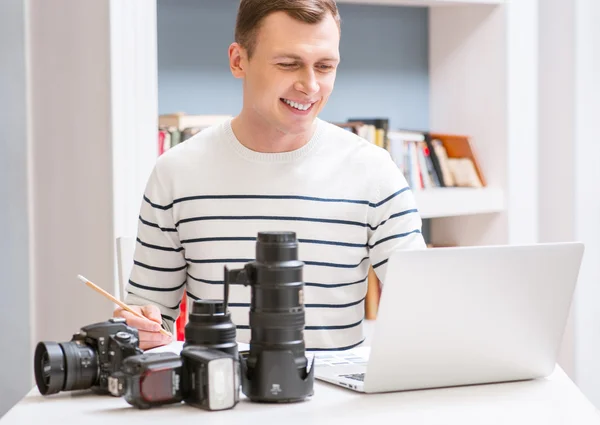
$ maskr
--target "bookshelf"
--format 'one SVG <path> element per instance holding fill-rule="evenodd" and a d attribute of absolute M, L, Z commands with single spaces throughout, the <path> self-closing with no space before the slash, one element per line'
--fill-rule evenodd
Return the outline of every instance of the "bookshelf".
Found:
<path fill-rule="evenodd" d="M 433 188 L 414 192 L 417 205 L 422 217 L 426 219 L 483 214 L 500 213 L 505 211 L 506 206 L 502 190 L 495 188 L 466 188 L 452 187 L 450 188 Z"/>

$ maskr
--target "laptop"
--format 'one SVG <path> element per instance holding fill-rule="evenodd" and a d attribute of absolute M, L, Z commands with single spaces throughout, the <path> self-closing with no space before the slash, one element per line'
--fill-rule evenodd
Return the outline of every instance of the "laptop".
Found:
<path fill-rule="evenodd" d="M 315 360 L 315 378 L 361 392 L 374 393 L 526 380 L 545 377 L 553 372 L 575 289 L 584 250 L 583 243 L 570 242 L 527 245 L 456 247 L 394 252 L 390 257 L 382 291 L 378 316 L 372 331 L 370 346 L 345 351 L 317 353 Z"/>

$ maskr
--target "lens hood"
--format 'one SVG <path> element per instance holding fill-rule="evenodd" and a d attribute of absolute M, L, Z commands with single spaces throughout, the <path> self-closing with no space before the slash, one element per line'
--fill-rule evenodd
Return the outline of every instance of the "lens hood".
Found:
<path fill-rule="evenodd" d="M 36 347 L 34 358 L 34 369 L 37 386 L 42 395 L 48 395 L 57 393 L 63 389 L 65 380 L 65 362 L 63 350 L 58 343 L 52 342 L 39 342 Z"/>

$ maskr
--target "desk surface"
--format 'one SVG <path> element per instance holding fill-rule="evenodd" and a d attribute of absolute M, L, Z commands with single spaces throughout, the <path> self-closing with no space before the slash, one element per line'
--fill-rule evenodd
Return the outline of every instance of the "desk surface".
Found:
<path fill-rule="evenodd" d="M 122 399 L 109 396 L 97 396 L 87 392 L 64 392 L 48 397 L 41 396 L 36 387 L 0 420 L 0 425 L 49 424 L 79 423 L 88 425 L 113 423 L 117 420 L 132 425 L 160 424 L 165 425 L 204 424 L 217 424 L 221 425 L 247 423 L 252 424 L 300 424 L 339 423 L 364 425 L 382 423 L 431 424 L 529 424 L 567 424 L 571 425 L 600 424 L 600 416 L 594 407 L 567 376 L 559 366 L 549 378 L 531 381 L 381 394 L 361 394 L 318 381 L 315 385 L 315 395 L 307 402 L 275 405 L 250 403 L 245 397 L 233 410 L 214 412 L 205 411 L 183 404 L 173 405 L 147 410 L 139 410 L 129 405 Z"/>

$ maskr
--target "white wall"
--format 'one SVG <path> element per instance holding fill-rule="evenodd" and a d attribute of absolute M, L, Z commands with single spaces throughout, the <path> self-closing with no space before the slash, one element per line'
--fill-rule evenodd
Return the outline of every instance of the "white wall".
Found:
<path fill-rule="evenodd" d="M 539 200 L 540 211 L 539 218 L 539 226 L 540 242 L 552 242 L 573 240 L 575 236 L 575 195 L 574 128 L 575 112 L 574 107 L 575 95 L 574 24 L 574 3 L 561 0 L 547 0 L 540 5 L 539 70 L 539 132 L 539 179 L 540 183 Z M 575 379 L 575 369 L 573 323 L 573 317 L 571 314 L 565 333 L 559 359 L 561 365 L 571 378 Z"/>
<path fill-rule="evenodd" d="M 35 339 L 67 339 L 81 326 L 109 318 L 115 306 L 81 283 L 76 277 L 80 273 L 110 293 L 115 290 L 115 238 L 120 235 L 135 235 L 137 218 L 147 177 L 156 159 L 157 149 L 156 27 L 155 4 L 146 0 L 78 2 L 67 0 L 30 0 L 31 46 L 32 161 L 29 165 L 32 171 L 34 246 L 33 282 L 36 314 Z"/>
<path fill-rule="evenodd" d="M 538 145 L 537 100 L 538 0 L 518 0 L 499 7 L 493 6 L 440 7 L 430 9 L 430 23 L 431 127 L 432 131 L 470 135 L 489 186 L 502 189 L 505 194 L 507 209 L 504 213 L 436 219 L 431 223 L 435 243 L 469 245 L 534 243 L 538 240 L 537 227 L 538 204 L 537 155 Z"/>
<path fill-rule="evenodd" d="M 113 164 L 113 192 L 114 236 L 135 236 L 137 232 L 138 218 L 141 200 L 148 178 L 158 155 L 158 146 L 157 139 L 158 117 L 157 14 L 155 2 L 146 0 L 110 0 L 110 50 L 112 107 L 111 111 Z"/>
<path fill-rule="evenodd" d="M 73 2 L 69 0 L 30 0 L 31 97 L 32 177 L 31 185 L 34 205 L 32 209 L 34 259 L 32 280 L 36 315 L 34 339 L 68 340 L 81 326 L 108 318 L 113 308 L 109 301 L 105 301 L 78 280 L 77 275 L 82 274 L 109 292 L 113 287 L 113 227 L 111 115 L 109 43 L 109 10 L 107 2 Z"/>
<path fill-rule="evenodd" d="M 574 135 L 575 181 L 574 195 L 575 201 L 575 238 L 586 242 L 586 251 L 580 277 L 579 288 L 576 298 L 575 321 L 575 351 L 576 379 L 579 386 L 598 407 L 600 407 L 600 329 L 600 169 L 598 161 L 600 157 L 600 51 L 600 3 L 596 0 L 577 0 L 575 12 L 575 121 Z"/>
<path fill-rule="evenodd" d="M 0 357 L 0 417 L 30 389 L 32 370 L 32 358 L 30 354 L 30 334 L 29 275 L 28 266 L 29 250 L 27 166 L 26 67 L 26 27 L 24 2 L 20 0 L 3 0 L 0 4 L 0 195 L 2 201 L 0 209 L 0 222 L 2 226 L 0 241 L 0 282 L 2 293 L 0 297 L 0 322 L 2 326 Z"/>
<path fill-rule="evenodd" d="M 4 324 L 0 360 L 0 416 L 34 385 L 32 361 L 35 344 L 41 340 L 66 341 L 82 326 L 111 317 L 114 306 L 81 283 L 76 276 L 81 273 L 111 293 L 115 286 L 115 236 L 135 234 L 138 213 L 146 180 L 156 159 L 157 150 L 156 5 L 145 0 L 80 2 L 65 0 L 10 0 L 0 2 L 0 142 L 0 196 L 7 201 L 0 210 L 0 222 L 5 224 L 0 241 L 0 281 L 4 285 L 0 303 L 0 321 Z"/>
<path fill-rule="evenodd" d="M 595 405 L 600 407 L 600 336 L 597 329 L 600 324 L 600 197 L 600 169 L 597 159 L 600 155 L 599 137 L 600 131 L 600 30 L 597 23 L 600 19 L 600 3 L 596 0 L 544 0 L 540 5 L 540 49 L 539 98 L 540 109 L 539 232 L 541 242 L 572 240 L 580 240 L 587 244 L 571 316 L 566 331 L 561 352 L 561 364 Z"/>

